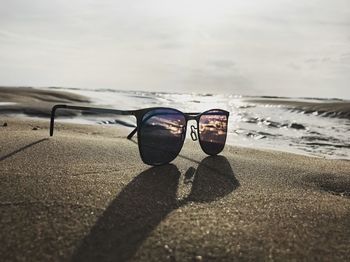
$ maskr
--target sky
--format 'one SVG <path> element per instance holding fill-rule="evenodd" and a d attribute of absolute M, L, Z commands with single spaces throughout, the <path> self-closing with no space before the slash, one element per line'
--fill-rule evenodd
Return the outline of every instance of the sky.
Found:
<path fill-rule="evenodd" d="M 223 93 L 227 94 L 325 97 L 350 98 L 350 0 L 344 0 L 218 0 L 214 1 L 204 0 L 123 0 L 56 0 L 0 0 L 0 85 L 21 86 L 54 86 L 84 88 L 110 88 L 114 89 L 181 92 Z"/>

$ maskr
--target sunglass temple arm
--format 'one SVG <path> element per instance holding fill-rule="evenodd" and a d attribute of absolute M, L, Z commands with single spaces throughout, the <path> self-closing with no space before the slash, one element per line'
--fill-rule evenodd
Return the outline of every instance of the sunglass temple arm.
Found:
<path fill-rule="evenodd" d="M 56 110 L 61 108 L 64 109 L 71 109 L 76 110 L 89 111 L 99 113 L 111 113 L 121 115 L 135 115 L 135 111 L 123 110 L 111 109 L 97 108 L 91 107 L 77 106 L 73 106 L 62 104 L 57 104 L 59 105 L 54 105 L 51 111 L 50 130 L 50 136 L 53 136 L 54 127 L 54 123 Z M 135 132 L 136 128 L 128 137 L 130 139 Z"/>

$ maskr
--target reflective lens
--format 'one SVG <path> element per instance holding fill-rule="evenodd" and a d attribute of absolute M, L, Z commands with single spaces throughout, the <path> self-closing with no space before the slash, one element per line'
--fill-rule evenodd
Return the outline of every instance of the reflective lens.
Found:
<path fill-rule="evenodd" d="M 148 112 L 142 117 L 139 133 L 139 146 L 141 155 L 143 160 L 146 164 L 157 165 L 168 163 L 176 158 L 182 148 L 185 136 L 186 128 L 186 120 L 184 114 L 179 111 L 172 109 L 155 109 Z"/>
<path fill-rule="evenodd" d="M 228 112 L 221 110 L 209 110 L 211 111 L 204 112 L 201 116 L 199 120 L 199 141 L 202 148 L 204 152 L 210 155 L 215 155 L 219 153 L 223 150 L 226 141 L 227 131 Z"/>

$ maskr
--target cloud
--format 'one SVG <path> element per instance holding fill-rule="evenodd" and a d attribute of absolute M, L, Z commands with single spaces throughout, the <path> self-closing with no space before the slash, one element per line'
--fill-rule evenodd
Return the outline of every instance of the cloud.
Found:
<path fill-rule="evenodd" d="M 303 68 L 299 65 L 293 62 L 292 62 L 288 64 L 288 67 L 294 69 L 294 70 L 298 70 L 298 71 L 302 69 Z"/>
<path fill-rule="evenodd" d="M 180 90 L 209 92 L 218 88 L 228 91 L 234 88 L 238 93 L 255 92 L 259 94 L 293 95 L 297 92 L 305 92 L 299 96 L 336 94 L 350 97 L 348 90 L 350 75 L 344 73 L 349 68 L 350 24 L 350 2 L 346 0 L 291 1 L 287 0 L 246 1 L 221 0 L 219 4 L 206 0 L 180 1 L 149 0 L 122 1 L 118 0 L 103 1 L 91 0 L 60 1 L 32 0 L 3 1 L 0 11 L 0 72 L 1 84 L 46 85 L 59 85 L 83 87 L 93 87 L 100 86 L 112 88 L 176 91 Z M 321 85 L 323 93 L 318 92 Z"/>
<path fill-rule="evenodd" d="M 233 61 L 229 59 L 217 59 L 209 62 L 209 66 L 210 65 L 216 68 L 221 69 L 231 69 L 236 66 L 236 63 Z"/>

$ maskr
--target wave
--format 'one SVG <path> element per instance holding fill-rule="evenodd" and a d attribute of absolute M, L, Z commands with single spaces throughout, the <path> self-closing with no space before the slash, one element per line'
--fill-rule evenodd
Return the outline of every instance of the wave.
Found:
<path fill-rule="evenodd" d="M 329 99 L 321 101 L 315 101 L 315 99 L 303 99 L 304 101 L 293 100 L 289 99 L 272 99 L 260 98 L 262 99 L 256 98 L 258 99 L 247 99 L 244 101 L 251 103 L 265 104 L 266 105 L 280 106 L 284 107 L 292 112 L 297 112 L 305 114 L 311 114 L 320 116 L 325 117 L 330 117 L 350 119 L 350 101 L 337 99 Z M 308 102 L 307 100 L 312 100 Z"/>

